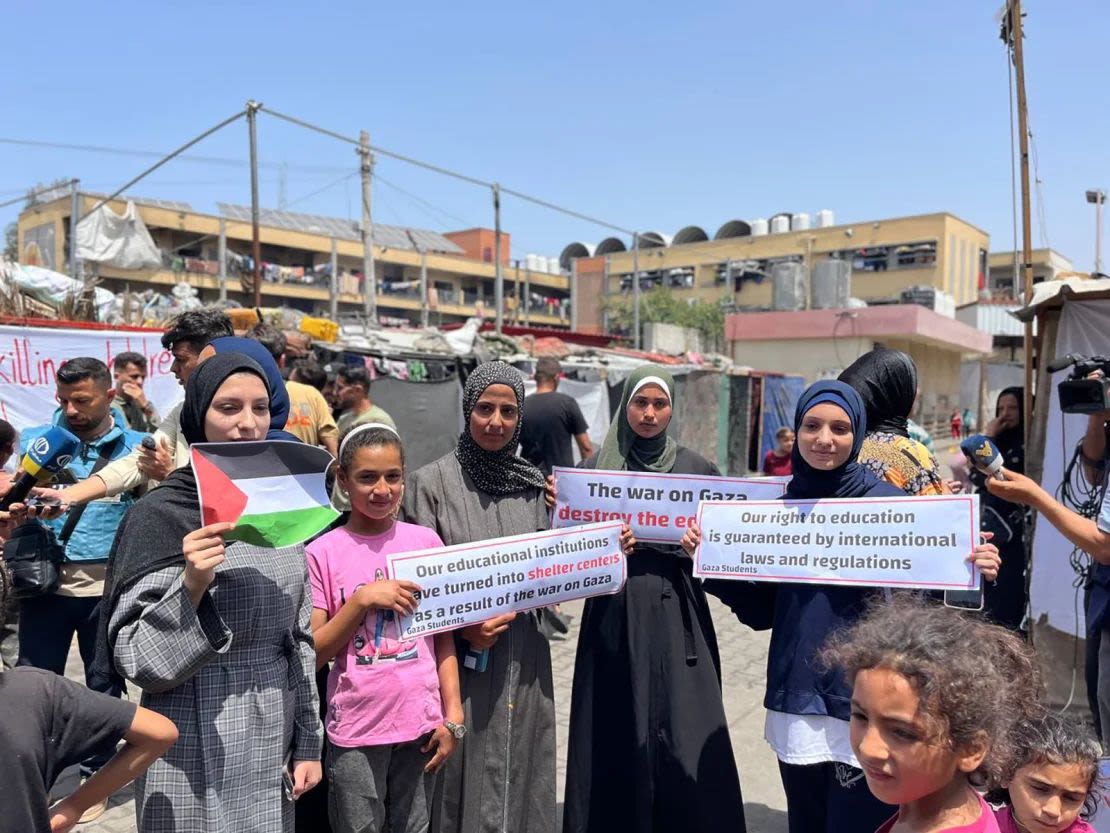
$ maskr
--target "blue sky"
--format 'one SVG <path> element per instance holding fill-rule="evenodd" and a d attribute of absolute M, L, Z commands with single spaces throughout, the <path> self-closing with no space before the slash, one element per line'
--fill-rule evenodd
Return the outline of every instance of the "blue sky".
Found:
<path fill-rule="evenodd" d="M 689 223 L 715 229 L 726 220 L 831 208 L 844 223 L 947 209 L 990 232 L 995 251 L 1012 243 L 1006 65 L 994 15 L 1002 0 L 882 0 L 664 3 L 596 2 L 462 4 L 227 2 L 93 4 L 67 1 L 5 4 L 5 41 L 5 93 L 0 102 L 0 138 L 166 151 L 232 114 L 249 98 L 350 135 L 368 128 L 375 144 L 525 191 L 628 228 L 672 232 Z M 1034 203 L 1034 245 L 1046 240 L 1086 271 L 1093 264 L 1094 218 L 1083 192 L 1092 186 L 1110 187 L 1110 109 L 1106 105 L 1110 4 L 1103 0 L 1027 0 L 1027 81 L 1044 208 L 1043 226 Z M 261 117 L 262 202 L 276 207 L 282 163 L 289 209 L 345 216 L 358 210 L 356 158 L 348 146 Z M 377 221 L 443 229 L 493 223 L 488 192 L 381 158 L 374 196 Z M 77 175 L 90 190 L 112 190 L 151 163 L 147 158 L 0 144 L 0 202 L 41 181 Z M 136 194 L 186 201 L 212 212 L 216 201 L 248 202 L 250 182 L 244 165 L 178 161 L 132 189 Z M 556 254 L 570 240 L 597 241 L 607 231 L 506 197 L 502 217 L 516 253 Z M 245 123 L 238 123 L 194 148 L 194 154 L 243 161 L 247 151 Z M 19 207 L 0 208 L 0 224 L 14 219 Z"/>

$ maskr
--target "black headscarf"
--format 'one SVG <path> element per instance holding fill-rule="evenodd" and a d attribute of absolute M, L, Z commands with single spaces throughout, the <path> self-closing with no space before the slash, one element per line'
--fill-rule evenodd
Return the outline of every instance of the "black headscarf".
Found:
<path fill-rule="evenodd" d="M 1024 473 L 1024 388 L 1019 386 L 1005 388 L 1001 391 L 996 401 L 995 417 L 999 413 L 1001 401 L 1004 396 L 1015 396 L 1018 404 L 1018 421 L 1016 426 L 1002 429 L 994 439 L 1003 456 L 1004 464 L 1008 469 L 1020 473 Z"/>
<path fill-rule="evenodd" d="M 122 594 L 139 579 L 161 569 L 183 563 L 182 538 L 203 526 L 196 480 L 192 467 L 187 465 L 173 471 L 160 486 L 139 500 L 129 511 L 120 525 L 108 561 L 100 623 L 101 635 L 96 663 L 101 669 L 114 669 L 113 658 L 115 635 L 109 631 L 107 624 Z M 267 385 L 266 375 L 257 362 L 243 354 L 231 352 L 218 354 L 199 365 L 189 377 L 180 420 L 182 433 L 190 445 L 206 441 L 204 430 L 205 415 L 219 389 L 230 376 L 243 372 L 255 374 Z"/>
<path fill-rule="evenodd" d="M 853 442 L 848 460 L 837 469 L 826 471 L 813 468 L 801 455 L 801 443 L 796 440 L 792 453 L 792 478 L 787 487 L 786 499 L 806 499 L 862 497 L 875 491 L 884 492 L 883 486 L 894 489 L 877 478 L 856 461 L 866 434 L 867 422 L 863 401 L 857 391 L 842 381 L 817 381 L 803 392 L 796 406 L 793 426 L 796 436 L 800 436 L 804 416 L 815 406 L 824 403 L 834 403 L 847 414 L 852 426 Z"/>
<path fill-rule="evenodd" d="M 874 432 L 887 432 L 908 438 L 907 422 L 916 398 L 918 381 L 916 367 L 911 357 L 904 352 L 883 348 L 878 348 L 862 355 L 839 375 L 839 380 L 849 385 L 858 392 L 865 406 L 868 431 Z"/>
<path fill-rule="evenodd" d="M 454 453 L 462 468 L 480 490 L 493 495 L 513 494 L 535 488 L 544 489 L 546 480 L 538 468 L 516 454 L 524 416 L 524 389 L 521 374 L 505 362 L 496 361 L 479 364 L 466 380 L 463 397 L 464 426 Z M 470 420 L 473 409 L 484 391 L 495 383 L 511 387 L 515 395 L 518 411 L 518 419 L 512 436 L 500 450 L 493 452 L 481 448 L 473 439 L 470 432 Z"/>

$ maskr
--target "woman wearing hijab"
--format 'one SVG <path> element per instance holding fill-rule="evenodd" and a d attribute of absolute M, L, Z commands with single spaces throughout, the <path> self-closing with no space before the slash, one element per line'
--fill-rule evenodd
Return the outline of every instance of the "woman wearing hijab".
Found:
<path fill-rule="evenodd" d="M 765 737 L 779 759 L 780 772 L 787 799 L 789 833 L 853 833 L 876 829 L 891 815 L 891 808 L 872 797 L 851 746 L 849 732 L 851 689 L 838 671 L 822 671 L 815 658 L 831 633 L 851 624 L 861 615 L 867 597 L 878 591 L 841 585 L 778 584 L 774 594 L 773 628 L 768 658 Z M 855 389 L 840 381 L 821 381 L 809 386 L 797 403 L 793 425 L 797 438 L 792 454 L 793 475 L 784 498 L 788 501 L 833 498 L 904 498 L 906 492 L 878 478 L 857 460 L 867 432 L 865 404 Z M 988 580 L 997 574 L 997 550 L 990 544 L 978 546 L 971 559 Z M 701 536 L 696 524 L 683 539 L 683 547 L 692 552 Z"/>
<path fill-rule="evenodd" d="M 310 628 L 311 600 L 303 546 L 265 549 L 241 542 L 223 543 L 228 524 L 203 525 L 195 476 L 190 467 L 175 470 L 162 486 L 135 504 L 120 527 L 110 559 L 105 602 L 109 656 L 116 670 L 143 690 L 142 705 L 170 717 L 180 729 L 180 742 L 137 781 L 137 814 L 140 833 L 202 830 L 217 833 L 293 831 L 292 800 L 319 782 L 322 735 L 315 684 L 315 655 Z M 189 378 L 180 422 L 188 443 L 251 441 L 267 437 L 271 396 L 262 367 L 246 356 L 232 351 L 207 359 Z"/>
<path fill-rule="evenodd" d="M 678 546 L 638 543 L 627 560 L 627 582 L 619 594 L 588 599 L 583 616 L 573 679 L 563 833 L 606 833 L 613 830 L 647 833 L 658 830 L 707 831 L 745 831 L 741 792 L 722 700 L 718 648 L 706 597 L 700 584 L 692 579 L 692 562 Z M 625 382 L 621 403 L 598 455 L 583 461 L 581 467 L 607 470 L 719 476 L 719 470 L 697 453 L 676 443 L 667 432 L 676 400 L 673 377 L 657 365 L 647 365 L 634 371 Z"/>
<path fill-rule="evenodd" d="M 501 617 L 457 631 L 456 641 L 460 656 L 460 682 L 467 733 L 443 771 L 434 801 L 431 829 L 434 833 L 552 833 L 555 828 L 555 721 L 551 660 L 548 642 L 539 630 L 537 614 L 531 612 Z M 403 520 L 432 528 L 448 546 L 546 530 L 550 526 L 543 495 L 545 480 L 540 470 L 516 455 L 523 415 L 524 388 L 520 373 L 502 361 L 479 364 L 465 383 L 463 405 L 465 424 L 455 451 L 415 471 L 409 479 L 402 507 Z M 466 664 L 466 654 L 483 656 L 481 662 Z"/>
<path fill-rule="evenodd" d="M 916 399 L 918 387 L 917 370 L 911 357 L 903 352 L 882 347 L 864 354 L 840 374 L 839 380 L 853 387 L 862 399 L 866 410 L 867 434 L 859 453 L 858 461 L 879 478 L 899 488 L 911 496 L 946 494 L 949 490 L 940 475 L 935 457 L 921 444 L 910 438 L 907 424 Z"/>
<path fill-rule="evenodd" d="M 1004 569 L 1000 572 L 998 580 L 984 587 L 984 608 L 993 621 L 1016 630 L 1020 628 L 1024 619 L 1026 604 L 1025 572 L 1026 568 L 1025 532 L 1028 509 L 1022 505 L 1011 503 L 985 489 L 983 474 L 973 470 L 971 476 L 979 491 L 981 502 L 982 530 L 994 532 L 993 542 L 999 547 Z M 985 432 L 997 444 L 1007 470 L 1024 474 L 1024 438 L 1023 415 L 1024 390 L 1021 386 L 1003 389 L 996 401 L 996 415 L 987 425 Z"/>

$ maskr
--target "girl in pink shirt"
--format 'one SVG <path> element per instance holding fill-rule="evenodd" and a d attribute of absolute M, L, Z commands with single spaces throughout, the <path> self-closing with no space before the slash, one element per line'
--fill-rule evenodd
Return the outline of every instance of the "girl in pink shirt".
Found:
<path fill-rule="evenodd" d="M 1100 743 L 1082 726 L 1052 713 L 1019 724 L 1014 733 L 1015 758 L 1000 788 L 989 795 L 992 802 L 1004 805 L 995 814 L 1001 833 L 1095 833 L 1087 821 L 1098 808 L 1100 791 L 1099 762 L 1101 751 Z"/>
<path fill-rule="evenodd" d="M 339 448 L 338 484 L 350 497 L 352 510 L 347 524 L 326 534 L 307 547 L 314 610 L 311 618 L 318 668 L 335 659 L 328 681 L 326 768 L 330 784 L 329 813 L 333 833 L 390 831 L 405 833 L 428 830 L 434 775 L 454 751 L 465 734 L 454 640 L 451 634 L 404 639 L 400 622 L 417 608 L 419 587 L 411 582 L 388 579 L 388 554 L 444 546 L 433 530 L 394 520 L 405 487 L 402 441 L 392 427 L 368 422 L 349 430 Z"/>
<path fill-rule="evenodd" d="M 878 800 L 898 807 L 898 811 L 877 833 L 1000 833 L 994 814 L 973 786 L 994 781 L 1007 765 L 1013 725 L 1036 703 L 1036 673 L 1031 651 L 1010 632 L 914 595 L 897 594 L 888 603 L 880 599 L 854 626 L 833 636 L 822 655 L 829 667 L 841 669 L 852 684 L 850 740 L 872 793 Z"/>

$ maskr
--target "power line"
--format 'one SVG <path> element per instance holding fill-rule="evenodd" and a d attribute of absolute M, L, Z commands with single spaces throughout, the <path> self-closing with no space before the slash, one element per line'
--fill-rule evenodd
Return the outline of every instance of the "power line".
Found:
<path fill-rule="evenodd" d="M 407 197 L 411 200 L 433 212 L 450 219 L 456 223 L 466 226 L 474 225 L 473 223 L 433 204 L 432 203 L 384 178 L 376 172 L 373 179 Z"/>
<path fill-rule="evenodd" d="M 318 195 L 359 175 L 360 171 L 356 170 L 347 173 L 337 179 L 332 181 L 320 188 L 286 203 L 286 208 L 298 204 Z"/>

